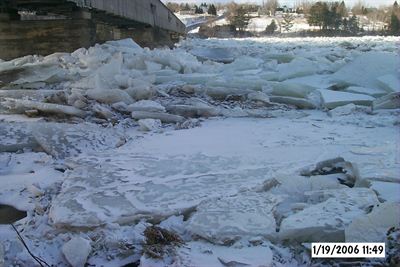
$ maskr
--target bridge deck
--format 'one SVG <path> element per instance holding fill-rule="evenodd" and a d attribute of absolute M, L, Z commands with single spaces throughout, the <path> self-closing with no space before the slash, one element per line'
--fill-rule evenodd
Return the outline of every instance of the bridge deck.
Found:
<path fill-rule="evenodd" d="M 106 13 L 124 18 L 133 20 L 178 33 L 185 34 L 185 26 L 160 0 L 69 0 L 67 1 L 75 2 L 78 6 L 106 12 Z"/>

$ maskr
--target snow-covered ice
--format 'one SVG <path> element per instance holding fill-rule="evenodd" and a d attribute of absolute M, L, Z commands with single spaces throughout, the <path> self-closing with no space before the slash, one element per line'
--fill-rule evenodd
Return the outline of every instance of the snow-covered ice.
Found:
<path fill-rule="evenodd" d="M 114 41 L 70 53 L 57 53 L 46 57 L 30 56 L 0 63 L 0 204 L 14 207 L 26 213 L 26 217 L 14 223 L 35 255 L 55 266 L 121 266 L 132 263 L 148 266 L 307 266 L 311 265 L 307 243 L 315 241 L 346 241 L 385 242 L 387 229 L 398 226 L 400 185 L 399 130 L 400 106 L 398 88 L 399 55 L 396 37 L 308 38 L 190 39 L 182 40 L 173 50 L 141 48 L 130 39 Z M 8 225 L 0 225 L 0 262 L 3 247 L 5 265 L 33 266 L 35 262 Z M 146 229 L 154 224 L 178 234 L 185 243 L 168 250 L 163 259 L 148 257 Z M 374 230 L 365 236 L 366 228 Z"/>

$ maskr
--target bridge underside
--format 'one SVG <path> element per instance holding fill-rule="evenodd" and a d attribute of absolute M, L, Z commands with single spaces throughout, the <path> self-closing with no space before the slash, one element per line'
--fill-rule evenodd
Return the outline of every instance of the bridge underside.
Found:
<path fill-rule="evenodd" d="M 129 38 L 133 39 L 142 46 L 152 48 L 160 46 L 171 46 L 179 39 L 180 33 L 117 16 L 98 10 L 77 7 L 75 3 L 64 0 L 0 0 L 0 59 L 6 60 L 30 54 L 47 55 L 56 52 L 71 52 L 81 47 L 87 47 L 110 40 Z"/>

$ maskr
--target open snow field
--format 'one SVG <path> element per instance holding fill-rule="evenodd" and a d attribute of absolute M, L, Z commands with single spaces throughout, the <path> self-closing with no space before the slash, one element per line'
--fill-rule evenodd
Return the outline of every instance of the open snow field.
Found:
<path fill-rule="evenodd" d="M 399 37 L 365 37 L 360 38 L 291 38 L 182 40 L 175 49 L 142 49 L 130 40 L 111 42 L 71 53 L 58 53 L 46 57 L 29 56 L 0 64 L 0 266 L 41 266 L 28 253 L 11 226 L 12 221 L 33 254 L 52 266 L 122 266 L 130 263 L 134 266 L 331 266 L 347 260 L 311 260 L 310 242 L 387 242 L 387 259 L 358 260 L 357 264 L 366 266 L 395 264 L 400 248 L 400 143 L 399 128 L 400 122 Z M 148 229 L 164 229 L 168 234 L 160 234 L 154 245 Z M 170 234 L 179 236 L 177 243 L 169 241 Z"/>

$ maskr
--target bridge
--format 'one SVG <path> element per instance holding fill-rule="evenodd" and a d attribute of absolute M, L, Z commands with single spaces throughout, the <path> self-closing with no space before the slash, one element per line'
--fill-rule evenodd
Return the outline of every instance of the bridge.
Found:
<path fill-rule="evenodd" d="M 55 52 L 70 52 L 80 47 L 86 47 L 109 40 L 121 39 L 130 37 L 142 46 L 153 47 L 165 45 L 171 46 L 187 31 L 185 26 L 160 0 L 0 0 L 0 59 L 9 59 L 29 54 L 40 54 L 45 55 Z"/>

